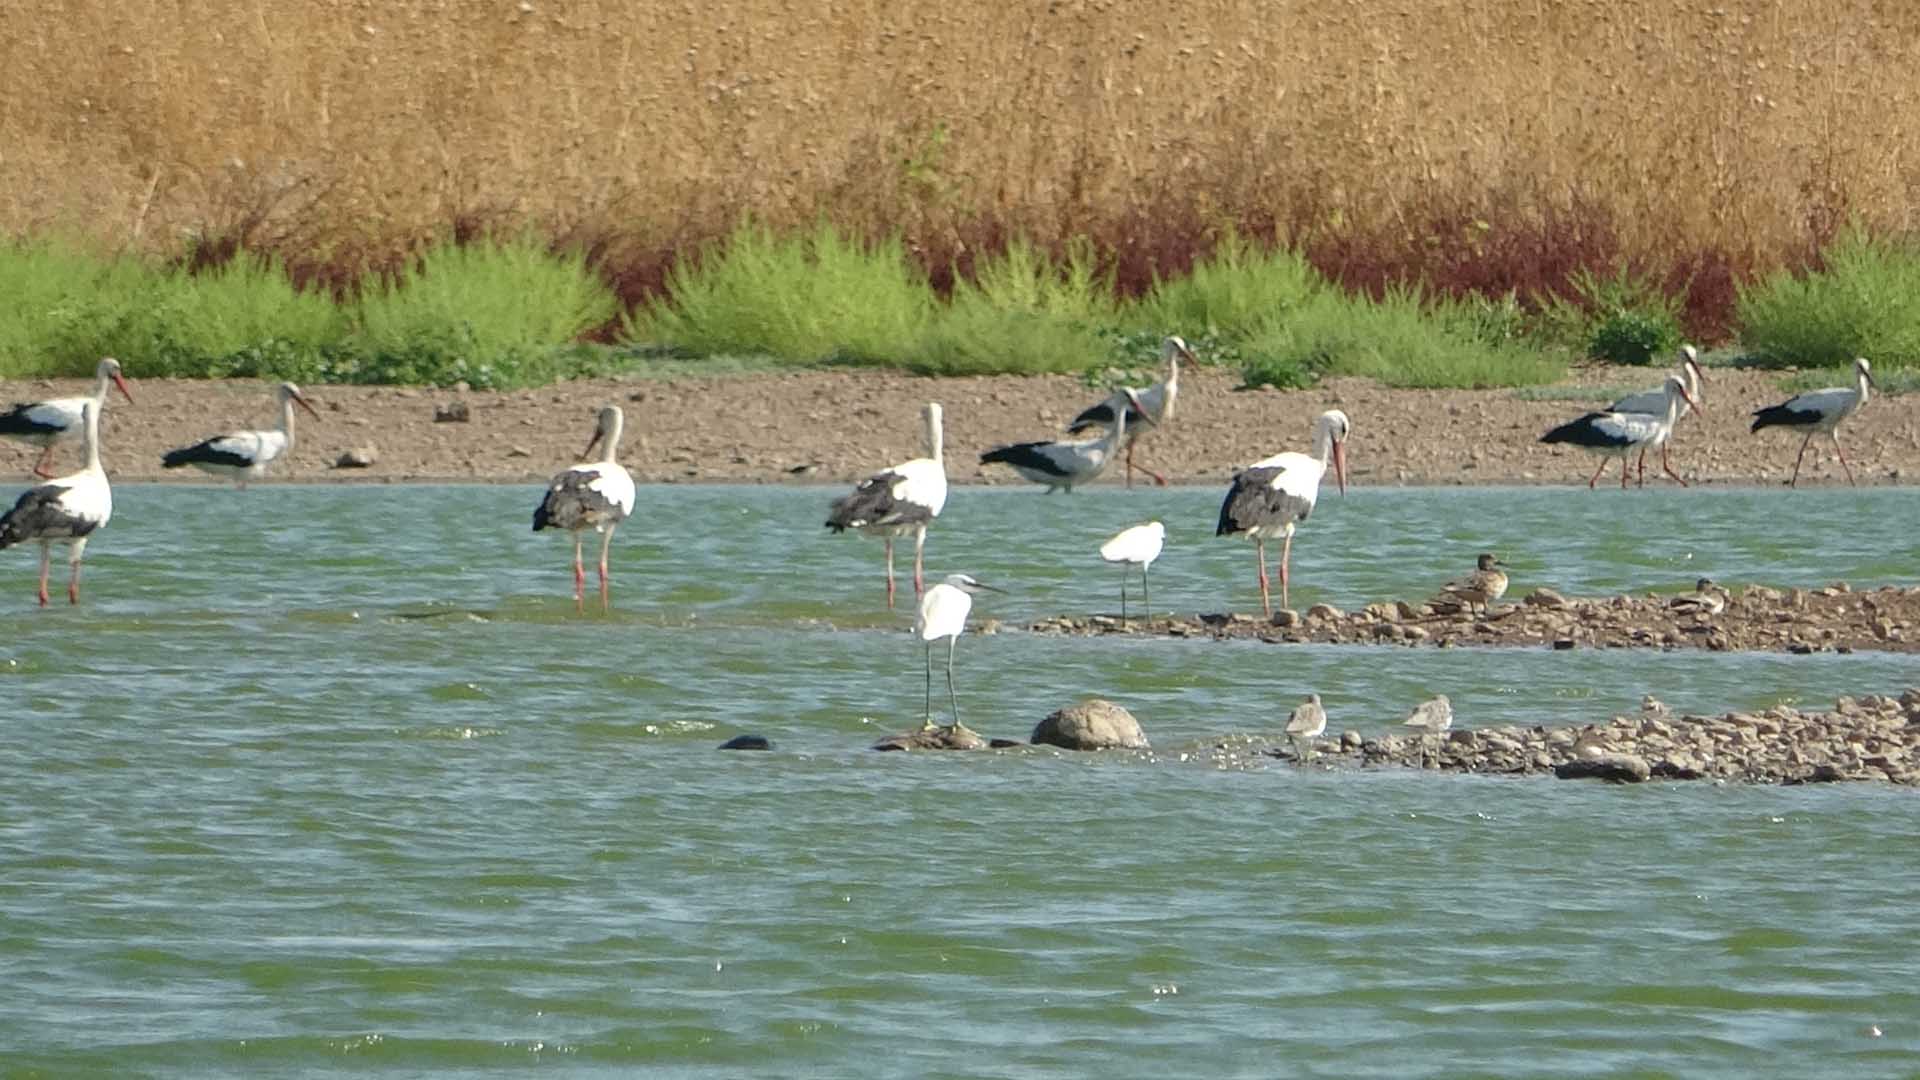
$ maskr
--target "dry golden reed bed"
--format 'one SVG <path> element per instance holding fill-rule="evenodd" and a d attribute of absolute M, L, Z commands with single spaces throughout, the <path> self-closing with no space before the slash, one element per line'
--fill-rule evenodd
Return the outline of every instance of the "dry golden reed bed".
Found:
<path fill-rule="evenodd" d="M 1049 242 L 1085 234 L 1119 249 L 1122 278 L 1178 263 L 1224 224 L 1287 235 L 1352 283 L 1423 271 L 1446 287 L 1504 287 L 1554 279 L 1569 259 L 1631 257 L 1706 294 L 1755 269 L 1800 260 L 1849 213 L 1883 229 L 1910 229 L 1920 185 L 1920 6 L 1871 2 L 1523 2 L 1436 4 L 1416 0 L 1008 3 L 550 0 L 416 3 L 322 0 L 199 0 L 192 4 L 27 4 L 9 10 L 0 100 L 0 229 L 81 228 L 106 240 L 171 250 L 185 234 L 212 235 L 282 250 L 314 272 L 346 272 L 462 222 L 529 222 L 592 241 L 634 292 L 672 252 L 719 233 L 748 211 L 780 223 L 824 215 L 844 225 L 900 227 L 933 266 L 1017 229 Z"/>

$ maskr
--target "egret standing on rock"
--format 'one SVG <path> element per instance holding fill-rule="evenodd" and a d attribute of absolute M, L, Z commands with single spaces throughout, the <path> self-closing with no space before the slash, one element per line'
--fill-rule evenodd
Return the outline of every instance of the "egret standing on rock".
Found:
<path fill-rule="evenodd" d="M 1296 525 L 1307 519 L 1314 507 L 1330 455 L 1342 495 L 1346 488 L 1344 444 L 1350 433 L 1350 423 L 1344 412 L 1336 409 L 1322 413 L 1314 423 L 1311 455 L 1288 451 L 1264 459 L 1237 473 L 1221 507 L 1216 536 L 1249 535 L 1255 540 L 1264 613 L 1271 618 L 1269 582 L 1263 546 L 1269 537 L 1283 537 L 1281 572 L 1283 608 L 1289 604 L 1290 548 Z"/>
<path fill-rule="evenodd" d="M 1824 432 L 1830 435 L 1850 483 L 1857 486 L 1837 435 L 1837 426 L 1867 401 L 1872 383 L 1868 359 L 1861 357 L 1854 360 L 1855 386 L 1822 389 L 1797 395 L 1784 403 L 1756 410 L 1750 431 L 1757 432 L 1768 426 L 1780 426 L 1807 431 L 1788 485 L 1795 486 L 1808 444 L 1816 433 Z"/>
<path fill-rule="evenodd" d="M 1601 456 L 1600 466 L 1590 478 L 1589 486 L 1592 490 L 1611 458 L 1619 458 L 1622 463 L 1622 490 L 1627 489 L 1629 477 L 1628 459 L 1636 449 L 1645 449 L 1670 433 L 1683 403 L 1690 404 L 1696 412 L 1704 409 L 1692 396 L 1679 376 L 1668 376 L 1663 385 L 1665 404 L 1660 413 L 1598 411 L 1589 413 L 1550 430 L 1538 440 L 1546 444 L 1570 444 Z"/>
<path fill-rule="evenodd" d="M 922 731 L 935 728 L 931 716 L 931 647 L 934 640 L 945 636 L 949 641 L 947 676 L 954 728 L 960 728 L 953 675 L 954 653 L 958 637 L 962 634 L 973 603 L 972 596 L 982 590 L 1003 591 L 964 574 L 953 574 L 924 593 L 919 600 L 914 632 L 924 643 L 926 660 L 926 694 Z"/>
<path fill-rule="evenodd" d="M 98 428 L 100 411 L 98 404 L 89 400 L 81 406 L 85 464 L 79 472 L 56 478 L 21 495 L 11 510 L 0 518 L 0 550 L 25 541 L 38 541 L 41 548 L 37 597 L 40 606 L 47 606 L 52 543 L 64 541 L 68 544 L 70 569 L 68 596 L 71 604 L 78 604 L 82 556 L 89 537 L 109 522 L 112 512 L 112 493 L 100 461 Z"/>
<path fill-rule="evenodd" d="M 1111 461 L 1115 447 L 1124 440 L 1130 415 L 1141 410 L 1136 391 L 1123 388 L 1119 393 L 1130 403 L 1129 407 L 1116 409 L 1114 425 L 1102 437 L 1076 441 L 1038 441 L 1003 446 L 983 453 L 980 458 L 981 464 L 1006 463 L 1025 479 L 1047 486 L 1047 494 L 1063 489 L 1070 494 L 1076 484 L 1090 483 L 1100 475 Z"/>
<path fill-rule="evenodd" d="M 84 429 L 83 407 L 91 402 L 97 412 L 106 402 L 110 384 L 116 387 L 131 405 L 133 400 L 119 362 L 110 356 L 98 361 L 94 389 L 88 396 L 60 398 L 34 403 L 17 403 L 7 412 L 0 415 L 0 435 L 40 446 L 43 452 L 32 469 L 32 475 L 50 479 L 54 474 L 49 471 L 55 444 L 83 436 Z"/>
<path fill-rule="evenodd" d="M 581 456 L 586 458 L 598 444 L 603 447 L 600 460 L 573 466 L 554 477 L 540 506 L 536 509 L 531 529 L 561 528 L 571 532 L 575 550 L 573 568 L 577 611 L 584 611 L 585 574 L 581 531 L 591 528 L 603 535 L 598 567 L 603 612 L 610 607 L 608 552 L 613 534 L 619 523 L 631 515 L 635 505 L 635 485 L 629 473 L 615 461 L 623 429 L 623 412 L 618 406 L 608 405 L 600 408 L 593 436 Z"/>
<path fill-rule="evenodd" d="M 833 502 L 825 526 L 837 534 L 851 527 L 867 535 L 882 537 L 885 548 L 887 597 L 889 610 L 894 606 L 896 592 L 893 567 L 893 545 L 896 538 L 912 535 L 915 539 L 914 585 L 916 597 L 923 595 L 923 553 L 927 527 L 941 513 L 949 491 L 944 471 L 942 407 L 930 402 L 922 408 L 927 456 L 906 461 L 861 480 L 851 493 Z"/>
<path fill-rule="evenodd" d="M 1619 399 L 1608 406 L 1607 412 L 1661 414 L 1666 408 L 1666 389 L 1663 385 Z M 1705 381 L 1698 362 L 1698 351 L 1692 344 L 1681 346 L 1682 362 L 1680 374 L 1692 401 L 1702 401 L 1701 385 Z M 1690 486 L 1671 468 L 1669 448 L 1674 426 L 1693 411 L 1691 405 L 1683 404 L 1678 411 L 1675 425 L 1666 427 L 1653 441 L 1660 448 L 1662 469 L 1683 487 Z M 1639 482 L 1644 486 L 1644 468 L 1647 446 L 1643 444 L 1639 453 L 1637 471 Z"/>
<path fill-rule="evenodd" d="M 1327 725 L 1327 718 L 1319 694 L 1312 692 L 1304 702 L 1293 710 L 1285 731 L 1294 749 L 1296 760 L 1304 764 L 1312 758 L 1312 740 L 1323 734 Z"/>
<path fill-rule="evenodd" d="M 234 479 L 239 489 L 244 491 L 248 482 L 263 475 L 268 465 L 290 451 L 294 445 L 294 412 L 296 404 L 318 420 L 318 414 L 295 384 L 284 381 L 276 390 L 280 408 L 280 421 L 277 429 L 238 431 L 210 438 L 192 446 L 167 452 L 162 459 L 163 468 L 170 469 L 190 465 L 208 473 Z"/>
<path fill-rule="evenodd" d="M 1166 366 L 1166 374 L 1163 380 L 1144 389 L 1132 389 L 1137 408 L 1122 405 L 1128 400 L 1126 392 L 1116 391 L 1105 400 L 1081 412 L 1069 425 L 1069 433 L 1077 434 L 1097 426 L 1112 427 L 1121 408 L 1129 408 L 1128 422 L 1131 433 L 1125 449 L 1126 483 L 1130 488 L 1134 467 L 1134 444 L 1150 431 L 1172 421 L 1178 392 L 1179 360 L 1183 355 L 1189 362 L 1198 362 L 1184 340 L 1178 336 L 1168 336 L 1162 343 L 1161 356 Z M 1164 487 L 1168 482 L 1163 475 L 1147 467 L 1141 466 L 1159 485 Z"/>
<path fill-rule="evenodd" d="M 1101 546 L 1100 555 L 1106 562 L 1123 564 L 1123 571 L 1121 595 L 1123 626 L 1127 621 L 1127 594 L 1126 590 L 1128 567 L 1137 565 L 1141 568 L 1143 599 L 1150 622 L 1151 618 L 1150 593 L 1148 589 L 1148 569 L 1164 548 L 1165 526 L 1158 520 L 1125 528 Z"/>

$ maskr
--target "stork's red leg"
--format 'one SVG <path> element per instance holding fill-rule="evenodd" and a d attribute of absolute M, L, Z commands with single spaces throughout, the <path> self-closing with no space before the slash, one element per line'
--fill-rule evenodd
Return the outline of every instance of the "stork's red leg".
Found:
<path fill-rule="evenodd" d="M 49 603 L 49 595 L 48 586 L 50 571 L 51 554 L 49 545 L 43 542 L 41 554 L 37 596 L 39 606 L 45 608 Z"/>
<path fill-rule="evenodd" d="M 576 602 L 576 611 L 584 613 L 584 594 L 585 574 L 583 558 L 583 542 L 577 530 L 574 534 L 575 544 L 575 557 L 573 565 Z"/>
<path fill-rule="evenodd" d="M 1857 485 L 1838 438 L 1836 429 L 1831 435 L 1838 455 L 1852 487 Z"/>
<path fill-rule="evenodd" d="M 1798 473 L 1801 468 L 1805 453 L 1814 433 L 1811 429 L 1804 439 L 1798 455 L 1793 473 L 1789 481 L 1789 487 L 1796 486 Z"/>
<path fill-rule="evenodd" d="M 1270 618 L 1272 613 L 1269 590 L 1269 579 L 1266 567 L 1264 552 L 1264 538 L 1256 538 L 1256 549 L 1259 572 L 1258 578 L 1263 604 L 1263 612 Z"/>
<path fill-rule="evenodd" d="M 1598 479 L 1603 472 L 1606 466 L 1606 460 L 1603 456 L 1601 460 L 1600 465 L 1590 479 L 1589 484 L 1590 490 L 1595 489 Z"/>
<path fill-rule="evenodd" d="M 883 540 L 885 552 L 887 602 L 889 610 L 893 610 L 895 606 L 895 587 L 893 563 L 893 543 L 890 537 Z"/>
<path fill-rule="evenodd" d="M 81 570 L 82 564 L 76 560 L 71 565 L 71 569 L 68 593 L 70 604 L 75 605 L 79 604 Z"/>
<path fill-rule="evenodd" d="M 916 532 L 915 562 L 914 571 L 914 581 L 916 600 L 924 595 L 925 589 L 923 575 L 923 554 L 926 531 L 925 526 L 921 525 Z"/>
<path fill-rule="evenodd" d="M 1283 602 L 1283 609 L 1290 609 L 1289 594 L 1291 532 L 1283 540 L 1283 550 L 1281 566 L 1281 578 Z"/>
<path fill-rule="evenodd" d="M 1684 487 L 1691 486 L 1671 467 L 1667 444 L 1662 443 L 1662 466 L 1665 472 L 1675 481 Z"/>
<path fill-rule="evenodd" d="M 603 612 L 610 610 L 610 597 L 608 563 L 608 553 L 615 526 L 609 526 L 603 535 L 603 539 L 598 566 L 599 581 Z"/>
<path fill-rule="evenodd" d="M 54 452 L 52 444 L 48 444 L 43 450 L 33 469 L 34 474 L 44 478 L 52 478 L 56 475 L 50 468 Z"/>

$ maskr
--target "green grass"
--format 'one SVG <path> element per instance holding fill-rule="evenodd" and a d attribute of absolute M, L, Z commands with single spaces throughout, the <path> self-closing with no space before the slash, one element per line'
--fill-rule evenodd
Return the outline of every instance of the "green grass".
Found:
<path fill-rule="evenodd" d="M 1162 333 L 1178 333 L 1190 339 L 1211 336 L 1242 338 L 1261 332 L 1275 317 L 1305 307 L 1332 290 L 1332 286 L 1298 253 L 1285 249 L 1263 248 L 1237 236 L 1228 236 L 1207 259 L 1197 262 L 1186 276 L 1156 280 L 1151 288 L 1127 313 L 1131 326 L 1156 328 Z"/>
<path fill-rule="evenodd" d="M 979 374 L 1015 371 L 1026 373 L 1087 371 L 1107 361 L 1111 346 L 1100 330 L 1118 320 L 1119 308 L 1110 277 L 1099 272 L 1092 250 L 1078 245 L 1058 264 L 1023 240 L 1015 239 L 1003 254 L 980 261 L 973 279 L 958 279 L 948 304 L 933 309 L 905 363 L 910 369 L 931 374 Z"/>
<path fill-rule="evenodd" d="M 932 289 L 910 266 L 897 237 L 870 243 L 822 223 L 808 233 L 781 237 L 757 223 L 740 225 L 727 240 L 675 265 L 668 278 L 666 295 L 636 310 L 626 322 L 625 337 L 628 342 L 669 345 L 697 354 L 762 353 L 790 363 L 899 363 L 914 355 L 936 304 Z"/>
<path fill-rule="evenodd" d="M 1839 367 L 1864 354 L 1873 362 L 1876 376 L 1920 365 L 1920 248 L 1913 244 L 1874 238 L 1856 228 L 1847 230 L 1823 254 L 1823 269 L 1801 273 L 1778 272 L 1740 291 L 1737 312 L 1748 363 L 1764 367 Z"/>
<path fill-rule="evenodd" d="M 1489 320 L 1481 303 L 1428 297 L 1418 288 L 1393 289 L 1379 300 L 1328 291 L 1293 311 L 1272 317 L 1245 341 L 1243 376 L 1249 385 L 1301 386 L 1322 375 L 1366 376 L 1389 386 L 1415 388 L 1477 388 L 1534 385 L 1554 381 L 1565 374 L 1565 365 L 1553 356 L 1516 341 L 1502 320 Z"/>

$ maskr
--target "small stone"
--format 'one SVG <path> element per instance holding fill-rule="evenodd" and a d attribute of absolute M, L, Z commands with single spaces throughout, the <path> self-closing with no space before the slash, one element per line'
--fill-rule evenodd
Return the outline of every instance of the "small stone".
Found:
<path fill-rule="evenodd" d="M 455 401 L 435 406 L 434 422 L 470 422 L 470 409 L 466 401 Z"/>
<path fill-rule="evenodd" d="M 378 455 L 377 448 L 371 445 L 365 445 L 348 449 L 340 454 L 333 465 L 335 469 L 356 468 L 368 468 L 376 463 Z"/>
<path fill-rule="evenodd" d="M 533 456 L 533 452 L 529 449 L 519 445 L 511 445 L 506 452 L 506 456 L 510 458 L 529 458 Z"/>
<path fill-rule="evenodd" d="M 1344 618 L 1344 613 L 1339 609 L 1329 604 L 1321 603 L 1310 606 L 1306 614 L 1307 621 L 1337 621 Z"/>
<path fill-rule="evenodd" d="M 1073 750 L 1124 749 L 1146 749 L 1150 746 L 1136 719 L 1125 708 L 1105 699 L 1092 698 L 1049 714 L 1035 728 L 1030 741 L 1037 745 L 1051 745 Z"/>
<path fill-rule="evenodd" d="M 1283 628 L 1290 628 L 1301 624 L 1302 618 L 1298 612 L 1291 609 L 1281 609 L 1273 613 L 1270 621 L 1272 625 Z"/>
<path fill-rule="evenodd" d="M 1542 587 L 1536 589 L 1522 600 L 1525 605 L 1550 610 L 1564 609 L 1568 606 L 1568 602 L 1564 596 L 1549 588 Z"/>

